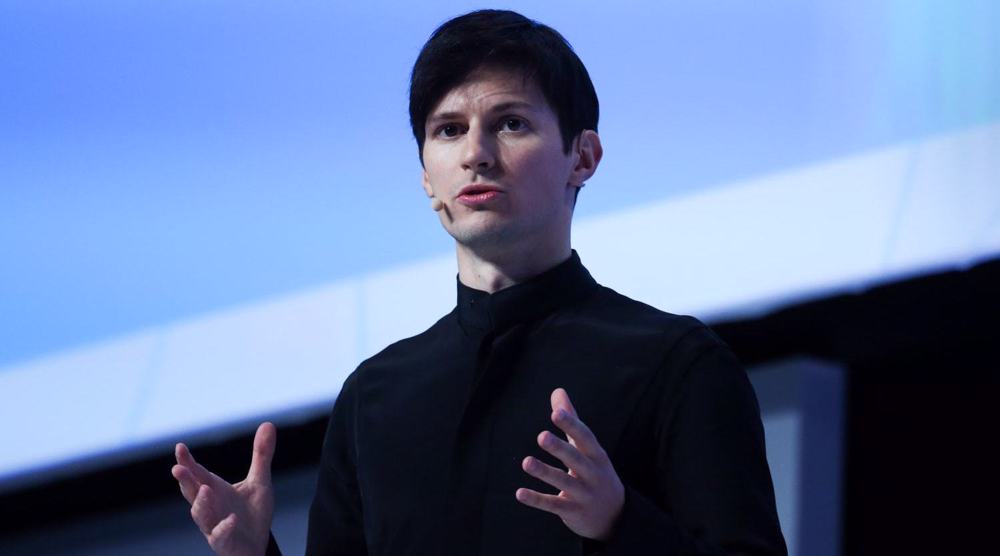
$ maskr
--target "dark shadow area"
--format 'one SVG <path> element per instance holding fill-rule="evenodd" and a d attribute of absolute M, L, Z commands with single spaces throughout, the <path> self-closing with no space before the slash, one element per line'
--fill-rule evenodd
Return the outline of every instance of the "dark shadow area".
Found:
<path fill-rule="evenodd" d="M 996 471 L 1000 466 L 995 445 L 1000 416 L 1000 260 L 995 259 L 964 270 L 925 276 L 876 287 L 859 294 L 838 296 L 787 308 L 757 320 L 714 324 L 716 330 L 749 365 L 800 352 L 841 362 L 849 368 L 843 520 L 843 553 L 852 555 L 915 554 L 951 554 L 979 551 L 994 544 L 992 503 L 1000 492 Z"/>

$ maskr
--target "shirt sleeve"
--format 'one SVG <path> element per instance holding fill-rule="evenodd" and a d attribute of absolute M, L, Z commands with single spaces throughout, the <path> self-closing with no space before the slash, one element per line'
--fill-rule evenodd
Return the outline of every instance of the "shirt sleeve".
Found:
<path fill-rule="evenodd" d="M 332 411 L 322 449 L 316 492 L 310 509 L 306 550 L 306 556 L 359 556 L 367 554 L 363 523 L 361 499 L 357 476 L 356 431 L 355 427 L 358 404 L 357 371 L 350 375 L 344 384 Z"/>
<path fill-rule="evenodd" d="M 777 518 L 772 482 L 765 455 L 764 436 L 757 399 L 745 371 L 727 346 L 705 327 L 672 352 L 665 364 L 682 371 L 675 386 L 662 388 L 654 420 L 653 439 L 656 458 L 655 493 L 643 493 L 626 485 L 625 503 L 611 538 L 598 552 L 607 556 L 630 555 L 724 555 L 785 556 L 787 551 Z"/>

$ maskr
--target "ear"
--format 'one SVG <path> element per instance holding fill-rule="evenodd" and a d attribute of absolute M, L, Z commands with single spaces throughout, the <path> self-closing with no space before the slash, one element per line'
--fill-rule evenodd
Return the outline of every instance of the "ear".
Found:
<path fill-rule="evenodd" d="M 577 187 L 581 187 L 595 172 L 603 155 L 603 150 L 599 136 L 594 130 L 583 130 L 577 138 L 575 146 L 575 157 L 576 161 L 569 178 L 569 185 Z"/>
<path fill-rule="evenodd" d="M 422 172 L 422 186 L 425 193 L 429 198 L 434 196 L 433 191 L 430 184 L 429 177 L 425 169 Z"/>

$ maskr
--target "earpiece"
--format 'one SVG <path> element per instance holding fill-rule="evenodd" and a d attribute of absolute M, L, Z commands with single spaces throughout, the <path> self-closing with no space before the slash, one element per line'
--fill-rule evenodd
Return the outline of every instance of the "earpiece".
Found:
<path fill-rule="evenodd" d="M 430 205 L 432 210 L 436 212 L 441 211 L 444 207 L 444 203 L 439 199 L 432 196 Z"/>

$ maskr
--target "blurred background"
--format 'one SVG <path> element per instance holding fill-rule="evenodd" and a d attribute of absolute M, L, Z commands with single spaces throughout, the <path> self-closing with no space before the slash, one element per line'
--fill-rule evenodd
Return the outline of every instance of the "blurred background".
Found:
<path fill-rule="evenodd" d="M 420 167 L 407 116 L 408 73 L 422 44 L 439 23 L 482 5 L 465 2 L 47 1 L 0 3 L 0 554 L 208 554 L 169 473 L 173 442 L 185 440 L 208 465 L 233 480 L 245 473 L 253 429 L 264 418 L 279 424 L 277 537 L 287 554 L 300 553 L 325 419 L 348 372 L 392 341 L 421 332 L 454 305 L 455 269 L 452 245 L 419 187 Z M 761 402 L 782 523 L 791 554 L 927 553 L 979 547 L 992 525 L 979 508 L 998 493 L 987 472 L 1000 464 L 987 448 L 996 434 L 1000 325 L 1000 3 L 974 0 L 776 0 L 761 2 L 507 2 L 493 6 L 515 9 L 562 32 L 586 63 L 599 95 L 605 160 L 577 203 L 573 245 L 599 282 L 670 312 L 694 315 L 712 324 L 747 365 Z"/>

